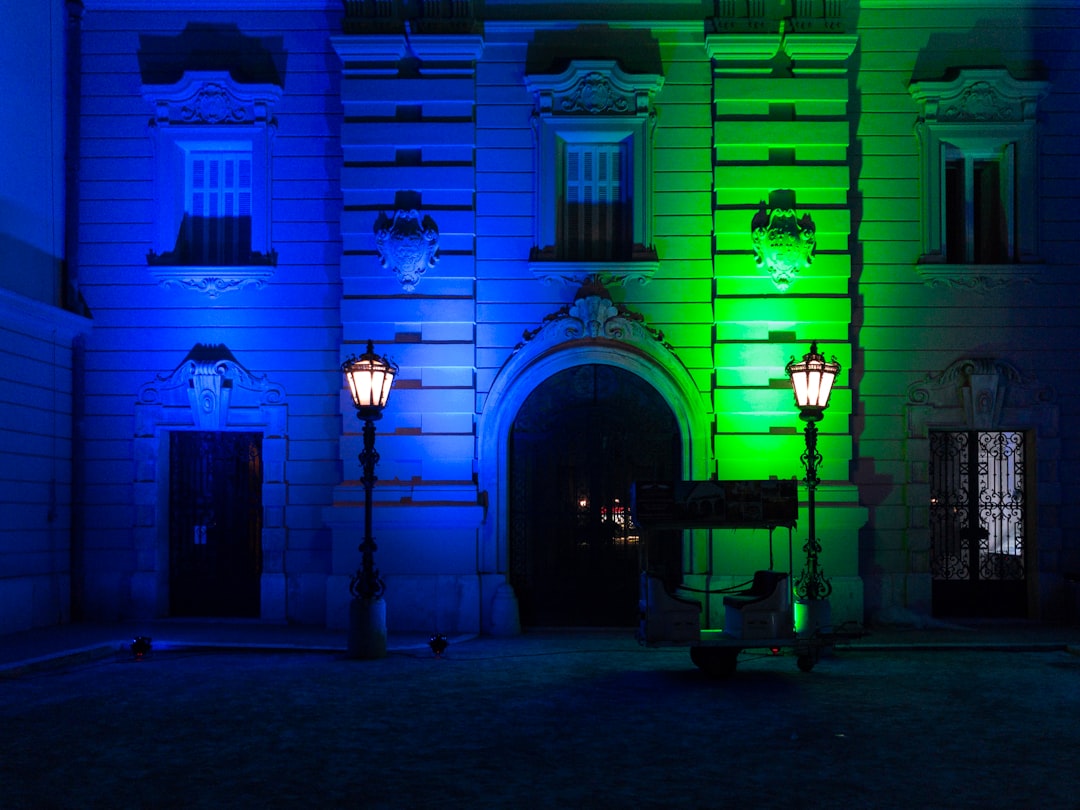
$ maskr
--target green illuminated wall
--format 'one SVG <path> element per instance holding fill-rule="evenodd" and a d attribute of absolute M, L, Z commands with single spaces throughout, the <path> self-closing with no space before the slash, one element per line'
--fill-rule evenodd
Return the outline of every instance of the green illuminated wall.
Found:
<path fill-rule="evenodd" d="M 718 478 L 803 477 L 800 459 L 806 445 L 783 367 L 792 356 L 800 357 L 815 339 L 827 355 L 835 355 L 844 368 L 825 420 L 820 424 L 821 486 L 818 492 L 818 533 L 823 542 L 822 563 L 834 586 L 834 600 L 842 614 L 861 612 L 861 584 L 858 576 L 857 535 L 865 514 L 847 481 L 853 453 L 849 430 L 851 411 L 852 318 L 849 191 L 851 187 L 848 60 L 854 39 L 839 34 L 806 59 L 799 34 L 771 37 L 751 34 L 706 36 L 706 47 L 712 59 L 712 155 L 714 244 L 713 261 L 713 363 L 714 453 Z M 779 288 L 765 268 L 758 268 L 750 251 L 750 224 L 760 204 L 782 189 L 793 193 L 797 215 L 809 214 L 816 226 L 817 248 L 812 262 L 785 291 Z M 769 541 L 765 532 L 716 533 L 711 541 L 696 544 L 693 570 L 720 586 L 735 583 L 770 563 Z M 787 568 L 787 532 L 778 532 L 773 543 L 773 565 Z M 801 565 L 806 517 L 803 513 L 793 539 L 796 574 Z M 721 619 L 720 605 L 708 605 L 714 627 Z"/>

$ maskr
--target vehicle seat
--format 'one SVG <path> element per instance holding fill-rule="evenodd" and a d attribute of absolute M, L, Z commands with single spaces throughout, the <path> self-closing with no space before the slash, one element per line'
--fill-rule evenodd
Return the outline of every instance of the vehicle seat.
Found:
<path fill-rule="evenodd" d="M 723 602 L 725 613 L 724 633 L 739 638 L 775 638 L 788 635 L 794 630 L 790 626 L 791 591 L 788 573 L 769 570 L 756 571 L 750 588 L 724 597 Z"/>
<path fill-rule="evenodd" d="M 691 643 L 700 640 L 700 616 L 703 606 L 697 601 L 676 596 L 668 592 L 661 577 L 642 572 L 641 579 L 639 605 L 639 639 L 644 643 Z"/>

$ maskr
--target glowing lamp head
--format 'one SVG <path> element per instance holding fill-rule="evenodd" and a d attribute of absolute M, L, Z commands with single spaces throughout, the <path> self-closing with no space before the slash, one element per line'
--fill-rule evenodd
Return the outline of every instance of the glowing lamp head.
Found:
<path fill-rule="evenodd" d="M 798 362 L 792 357 L 785 370 L 789 376 L 797 405 L 802 420 L 816 422 L 822 418 L 823 411 L 827 408 L 832 388 L 841 367 L 834 357 L 831 361 L 826 361 L 824 356 L 818 352 L 816 341 L 811 344 L 810 352 L 804 355 L 802 361 Z"/>
<path fill-rule="evenodd" d="M 366 352 L 359 357 L 351 356 L 343 363 L 342 368 L 355 407 L 361 419 L 378 419 L 387 402 L 398 369 L 397 365 L 385 357 L 379 357 L 375 354 L 373 343 L 369 339 Z"/>

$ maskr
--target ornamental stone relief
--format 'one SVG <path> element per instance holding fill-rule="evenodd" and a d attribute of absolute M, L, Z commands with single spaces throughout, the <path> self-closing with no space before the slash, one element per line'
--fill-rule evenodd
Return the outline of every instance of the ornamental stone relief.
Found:
<path fill-rule="evenodd" d="M 242 84 L 235 81 L 226 73 L 214 71 L 188 71 L 178 83 L 170 85 L 143 85 L 143 95 L 155 105 L 153 124 L 159 127 L 174 125 L 273 124 L 271 109 L 281 98 L 282 88 L 268 84 Z"/>
<path fill-rule="evenodd" d="M 590 73 L 580 79 L 576 87 L 559 101 L 562 112 L 585 112 L 593 114 L 606 113 L 623 113 L 631 110 L 632 95 L 618 92 L 606 77 L 598 73 Z"/>
<path fill-rule="evenodd" d="M 244 121 L 246 117 L 245 109 L 222 85 L 215 83 L 208 83 L 199 91 L 190 103 L 181 106 L 181 115 L 184 120 L 196 123 L 216 124 L 227 121 Z"/>
<path fill-rule="evenodd" d="M 1036 425 L 1047 435 L 1056 434 L 1056 410 L 1053 406 L 1056 396 L 1052 388 L 1024 375 L 1009 362 L 998 358 L 975 357 L 958 360 L 941 372 L 927 374 L 924 379 L 910 385 L 907 394 L 909 436 L 925 436 L 928 424 L 980 430 L 989 430 Z"/>
<path fill-rule="evenodd" d="M 1009 103 L 1000 96 L 994 86 L 985 81 L 979 81 L 966 88 L 957 99 L 939 108 L 938 121 L 1008 121 L 1019 120 L 1019 111 L 1015 105 Z"/>
<path fill-rule="evenodd" d="M 650 100 L 663 85 L 663 77 L 655 74 L 633 74 L 625 72 L 615 60 L 574 60 L 562 74 L 533 74 L 526 77 L 526 87 L 536 95 L 538 115 L 564 114 L 569 115 L 642 115 L 648 112 Z"/>
<path fill-rule="evenodd" d="M 578 290 L 573 302 L 546 316 L 543 323 L 537 329 L 524 331 L 523 342 L 514 349 L 519 349 L 527 343 L 556 343 L 568 340 L 602 338 L 633 343 L 656 342 L 671 351 L 671 346 L 665 342 L 663 333 L 645 324 L 643 315 L 628 310 L 625 305 L 613 303 L 609 292 L 599 280 L 590 277 Z"/>
<path fill-rule="evenodd" d="M 201 430 L 222 430 L 235 425 L 234 421 L 257 423 L 271 426 L 267 432 L 278 436 L 284 431 L 283 412 L 272 419 L 267 416 L 257 419 L 252 417 L 240 418 L 240 414 L 283 404 L 285 395 L 282 387 L 269 381 L 267 377 L 253 374 L 241 365 L 224 345 L 197 344 L 177 369 L 141 386 L 138 393 L 137 429 L 140 435 L 146 435 L 146 419 L 161 421 L 159 409 L 189 408 L 189 424 Z"/>
<path fill-rule="evenodd" d="M 778 289 L 785 291 L 800 272 L 811 264 L 816 246 L 816 228 L 808 213 L 798 219 L 794 204 L 794 194 L 790 192 L 775 192 L 769 199 L 781 203 L 769 210 L 765 200 L 761 202 L 760 209 L 753 219 L 751 225 L 751 235 L 757 266 L 768 271 Z"/>
<path fill-rule="evenodd" d="M 392 269 L 405 291 L 410 292 L 415 289 L 422 275 L 437 264 L 439 257 L 438 251 L 439 233 L 435 222 L 428 216 L 421 216 L 417 210 L 397 210 L 391 217 L 381 214 L 375 224 L 376 246 L 382 268 Z"/>

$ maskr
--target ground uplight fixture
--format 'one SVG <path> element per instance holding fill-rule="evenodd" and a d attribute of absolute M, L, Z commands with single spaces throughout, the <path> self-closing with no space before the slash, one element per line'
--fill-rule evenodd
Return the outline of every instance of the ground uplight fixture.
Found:
<path fill-rule="evenodd" d="M 795 592 L 799 599 L 810 602 L 827 599 L 833 588 L 821 570 L 819 559 L 822 546 L 816 532 L 815 507 L 815 493 L 819 482 L 818 469 L 823 459 L 817 449 L 817 425 L 829 403 L 832 388 L 841 368 L 835 357 L 827 361 L 819 351 L 816 341 L 811 344 L 810 351 L 798 362 L 793 356 L 785 369 L 789 377 L 801 418 L 805 423 L 805 452 L 800 459 L 806 469 L 808 537 L 804 550 L 806 554 L 806 564 L 795 585 Z"/>
<path fill-rule="evenodd" d="M 364 534 L 360 547 L 361 565 L 350 581 L 351 602 L 347 655 L 351 658 L 378 658 L 386 655 L 385 605 L 382 599 L 385 585 L 374 563 L 374 553 L 377 549 L 372 532 L 372 505 L 373 489 L 376 479 L 374 469 L 380 457 L 375 449 L 375 421 L 381 418 L 398 371 L 398 366 L 387 358 L 375 354 L 373 342 L 369 340 L 364 354 L 347 358 L 341 367 L 358 417 L 363 423 L 363 449 L 359 456 L 362 469 L 361 482 L 365 491 Z"/>

